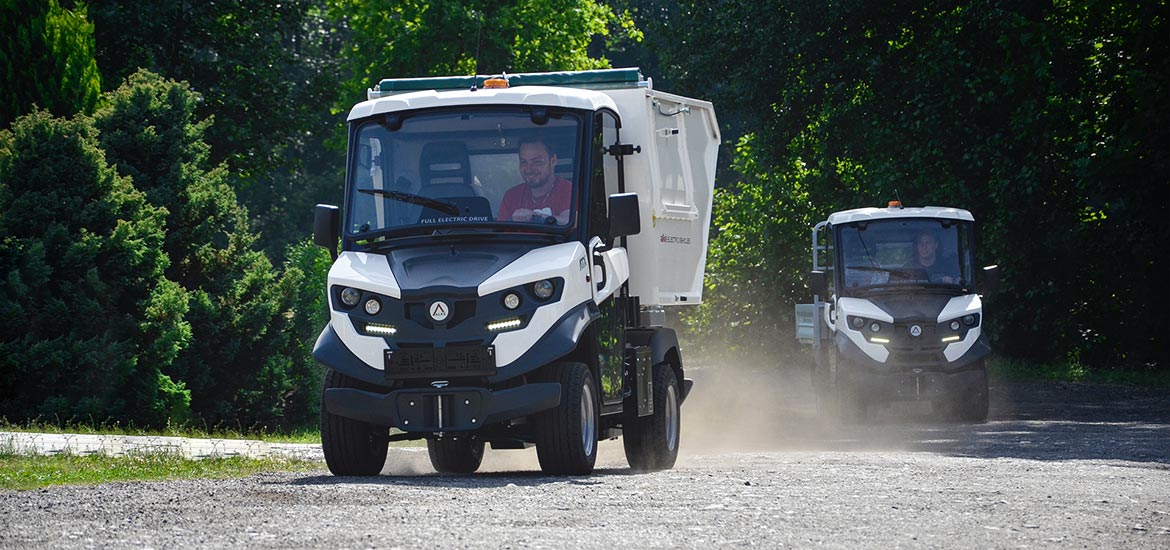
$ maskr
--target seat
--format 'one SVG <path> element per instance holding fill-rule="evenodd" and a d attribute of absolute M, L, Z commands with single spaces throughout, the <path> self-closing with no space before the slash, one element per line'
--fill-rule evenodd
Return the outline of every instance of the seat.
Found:
<path fill-rule="evenodd" d="M 473 180 L 470 169 L 468 152 L 465 143 L 459 141 L 430 142 L 424 146 L 420 155 L 421 195 L 434 198 L 443 198 L 465 196 L 483 196 L 472 184 Z"/>

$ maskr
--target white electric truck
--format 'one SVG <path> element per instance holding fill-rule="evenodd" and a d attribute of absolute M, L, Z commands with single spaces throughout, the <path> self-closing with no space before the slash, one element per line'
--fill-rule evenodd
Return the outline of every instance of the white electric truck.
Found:
<path fill-rule="evenodd" d="M 797 338 L 813 346 L 813 383 L 819 410 L 833 418 L 858 421 L 871 406 L 905 400 L 930 402 L 932 414 L 945 419 L 983 421 L 988 415 L 988 382 L 985 360 L 990 351 L 980 295 L 976 285 L 974 218 L 967 210 L 941 207 L 902 207 L 900 201 L 891 201 L 887 208 L 861 208 L 834 213 L 814 227 L 812 234 L 812 304 L 797 304 Z M 984 269 L 983 286 L 996 286 L 994 265 Z"/>
<path fill-rule="evenodd" d="M 327 288 L 331 317 L 312 353 L 326 368 L 321 419 L 322 444 L 328 467 L 336 475 L 376 475 L 383 469 L 390 440 L 426 439 L 432 465 L 440 472 L 470 473 L 480 466 L 486 444 L 495 449 L 535 448 L 544 473 L 586 475 L 594 468 L 599 441 L 622 436 L 629 463 L 635 469 L 669 469 L 675 462 L 680 440 L 680 406 L 690 391 L 675 332 L 663 326 L 665 306 L 698 304 L 701 298 L 719 133 L 711 103 L 659 92 L 635 69 L 382 80 L 348 115 L 348 153 L 343 206 L 317 205 L 314 241 L 335 253 Z"/>

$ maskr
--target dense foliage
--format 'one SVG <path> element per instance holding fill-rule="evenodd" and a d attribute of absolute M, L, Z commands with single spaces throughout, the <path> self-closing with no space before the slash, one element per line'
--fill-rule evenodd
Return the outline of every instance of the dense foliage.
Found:
<path fill-rule="evenodd" d="M 16 121 L 11 129 L 0 132 L 0 393 L 0 414 L 9 418 L 45 417 L 110 419 L 154 424 L 185 417 L 189 396 L 183 385 L 163 373 L 191 338 L 190 326 L 183 319 L 187 309 L 186 291 L 163 275 L 170 262 L 163 251 L 165 210 L 154 206 L 106 161 L 92 124 L 86 118 L 59 119 L 39 110 Z"/>
<path fill-rule="evenodd" d="M 981 261 L 1002 265 L 1004 286 L 993 302 L 999 351 L 1035 361 L 1079 360 L 1095 366 L 1166 366 L 1170 320 L 1159 312 L 1170 300 L 1163 276 L 1169 266 L 1161 250 L 1170 235 L 1164 220 L 1170 201 L 1166 150 L 1170 150 L 1170 49 L 1165 2 L 1063 1 L 1049 3 L 845 1 L 825 5 L 775 0 L 762 2 L 692 1 L 676 8 L 658 25 L 670 26 L 668 67 L 693 92 L 707 91 L 733 120 L 751 120 L 735 154 L 740 183 L 723 191 L 709 273 L 710 304 L 696 322 L 705 335 L 731 334 L 731 341 L 752 341 L 766 333 L 791 334 L 791 304 L 808 299 L 804 284 L 809 264 L 809 226 L 836 209 L 880 205 L 898 196 L 909 205 L 950 205 L 970 209 L 981 223 Z M 747 308 L 726 308 L 732 302 L 752 304 Z M 646 34 L 656 35 L 653 18 Z"/>
<path fill-rule="evenodd" d="M 0 0 L 0 91 L 0 128 L 8 127 L 18 116 L 29 112 L 36 105 L 57 115 L 68 115 L 78 112 L 90 112 L 95 108 L 101 89 L 101 80 L 94 54 L 94 24 L 88 20 L 85 6 L 64 10 L 57 0 Z"/>
<path fill-rule="evenodd" d="M 836 209 L 883 204 L 895 195 L 910 205 L 937 204 L 968 208 L 980 222 L 981 262 L 1002 265 L 1004 288 L 991 302 L 996 349 L 1011 357 L 1039 362 L 1079 362 L 1092 367 L 1167 367 L 1170 288 L 1160 281 L 1169 267 L 1159 245 L 1167 240 L 1170 48 L 1165 1 L 1075 0 L 1024 3 L 845 0 L 826 4 L 777 0 L 610 0 L 406 1 L 382 5 L 346 0 L 144 3 L 115 0 L 0 0 L 0 401 L 0 414 L 12 420 L 43 418 L 202 423 L 235 427 L 290 426 L 311 422 L 318 408 L 320 371 L 308 353 L 326 317 L 323 289 L 329 255 L 306 242 L 314 202 L 340 202 L 344 113 L 382 77 L 586 69 L 618 64 L 641 66 L 660 89 L 714 100 L 725 128 L 704 306 L 685 315 L 689 349 L 730 350 L 788 364 L 798 361 L 791 306 L 807 299 L 809 227 Z"/>

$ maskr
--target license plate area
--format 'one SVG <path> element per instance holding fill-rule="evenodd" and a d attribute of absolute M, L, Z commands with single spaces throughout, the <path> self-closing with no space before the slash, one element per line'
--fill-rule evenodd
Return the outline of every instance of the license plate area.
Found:
<path fill-rule="evenodd" d="M 384 357 L 385 375 L 386 379 L 401 379 L 447 377 L 486 376 L 495 375 L 496 368 L 493 346 L 450 346 L 439 348 L 408 348 L 397 350 L 385 350 Z"/>

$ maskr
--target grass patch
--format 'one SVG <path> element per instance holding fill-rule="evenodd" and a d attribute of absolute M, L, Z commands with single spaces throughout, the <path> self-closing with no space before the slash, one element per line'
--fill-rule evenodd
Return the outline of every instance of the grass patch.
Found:
<path fill-rule="evenodd" d="M 115 457 L 97 454 L 91 455 L 47 455 L 27 456 L 2 453 L 0 457 L 0 490 L 25 490 L 64 484 L 95 484 L 116 481 L 136 481 L 182 479 L 220 479 L 244 477 L 261 472 L 288 471 L 300 472 L 320 469 L 324 465 L 319 462 L 273 458 L 257 459 L 238 457 L 210 458 L 196 460 L 165 454 L 144 454 L 135 456 Z"/>
<path fill-rule="evenodd" d="M 1170 372 L 1162 370 L 1116 369 L 1099 369 L 1089 368 L 1076 361 L 1048 364 L 1040 364 L 999 357 L 989 360 L 988 365 L 991 376 L 996 379 L 1010 381 L 1023 381 L 1046 380 L 1088 383 L 1129 385 L 1151 387 L 1170 387 Z"/>
<path fill-rule="evenodd" d="M 170 426 L 161 430 L 144 429 L 116 423 L 112 424 L 89 424 L 68 422 L 64 423 L 32 421 L 21 424 L 13 424 L 0 417 L 0 431 L 37 433 L 105 435 L 154 436 L 183 437 L 201 439 L 227 439 L 240 440 L 244 439 L 257 440 L 273 443 L 303 443 L 320 444 L 320 434 L 317 428 L 305 428 L 282 433 L 269 432 L 262 430 L 242 431 L 213 429 L 209 430 L 183 426 Z"/>

